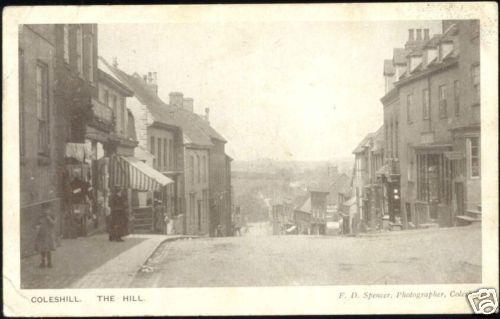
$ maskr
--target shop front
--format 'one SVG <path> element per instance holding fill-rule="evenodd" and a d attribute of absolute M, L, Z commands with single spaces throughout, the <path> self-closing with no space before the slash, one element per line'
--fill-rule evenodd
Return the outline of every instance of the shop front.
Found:
<path fill-rule="evenodd" d="M 114 193 L 120 191 L 126 193 L 127 211 L 128 226 L 129 232 L 138 233 L 153 233 L 158 232 L 156 220 L 160 219 L 164 220 L 166 216 L 162 215 L 159 219 L 158 216 L 162 211 L 158 209 L 158 201 L 155 205 L 154 195 L 164 193 L 167 186 L 173 184 L 173 180 L 154 169 L 142 161 L 132 156 L 120 156 L 116 155 L 111 157 L 110 162 L 110 187 Z M 141 203 L 145 197 L 146 201 Z"/>

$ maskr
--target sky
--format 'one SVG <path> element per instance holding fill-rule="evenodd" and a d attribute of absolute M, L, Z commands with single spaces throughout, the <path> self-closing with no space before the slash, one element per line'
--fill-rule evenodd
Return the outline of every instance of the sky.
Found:
<path fill-rule="evenodd" d="M 377 130 L 383 123 L 383 111 L 380 99 L 384 94 L 383 60 L 392 58 L 392 48 L 405 46 L 409 28 L 430 28 L 430 34 L 441 33 L 441 21 L 347 22 L 279 22 L 264 23 L 239 22 L 217 23 L 113 24 L 99 24 L 99 54 L 110 62 L 116 57 L 120 68 L 129 73 L 158 72 L 159 97 L 168 103 L 168 92 L 179 91 L 194 99 L 195 112 L 203 114 L 206 107 L 210 108 L 210 124 L 227 139 L 226 152 L 236 160 L 252 160 L 262 158 L 278 160 L 320 161 L 352 157 L 352 151 L 366 134 Z"/>

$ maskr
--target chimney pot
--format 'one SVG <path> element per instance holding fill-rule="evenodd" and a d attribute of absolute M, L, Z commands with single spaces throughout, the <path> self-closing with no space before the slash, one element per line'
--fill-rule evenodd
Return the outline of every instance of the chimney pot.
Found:
<path fill-rule="evenodd" d="M 113 67 L 117 68 L 118 66 L 118 61 L 116 56 L 114 57 L 113 58 L 113 65 L 112 63 Z"/>
<path fill-rule="evenodd" d="M 424 29 L 424 40 L 426 40 L 426 41 L 430 39 L 429 33 L 429 29 Z"/>
<path fill-rule="evenodd" d="M 192 113 L 194 112 L 194 102 L 192 98 L 183 98 L 183 106 L 182 104 L 183 109 Z"/>
<path fill-rule="evenodd" d="M 209 114 L 210 110 L 207 106 L 207 108 L 205 108 L 205 118 L 208 122 L 209 120 Z"/>
<path fill-rule="evenodd" d="M 416 36 L 417 34 L 416 39 L 417 41 L 421 41 L 422 39 L 422 29 L 417 29 L 416 32 Z"/>
<path fill-rule="evenodd" d="M 407 39 L 411 42 L 415 41 L 414 40 L 414 29 L 409 29 L 409 39 Z"/>
<path fill-rule="evenodd" d="M 179 92 L 172 92 L 170 93 L 169 94 L 169 102 L 170 106 L 177 108 L 182 108 L 183 106 L 183 93 Z"/>

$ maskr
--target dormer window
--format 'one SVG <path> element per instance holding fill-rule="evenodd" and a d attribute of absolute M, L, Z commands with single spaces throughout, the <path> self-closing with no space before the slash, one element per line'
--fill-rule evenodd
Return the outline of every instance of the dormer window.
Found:
<path fill-rule="evenodd" d="M 409 71 L 412 72 L 419 66 L 422 60 L 421 56 L 411 56 L 409 60 L 409 64 L 410 66 Z"/>
<path fill-rule="evenodd" d="M 439 45 L 440 50 L 440 60 L 442 60 L 444 59 L 452 53 L 453 49 L 453 42 L 444 42 Z"/>
<path fill-rule="evenodd" d="M 429 64 L 436 60 L 438 54 L 437 53 L 437 48 L 427 48 L 427 64 Z"/>

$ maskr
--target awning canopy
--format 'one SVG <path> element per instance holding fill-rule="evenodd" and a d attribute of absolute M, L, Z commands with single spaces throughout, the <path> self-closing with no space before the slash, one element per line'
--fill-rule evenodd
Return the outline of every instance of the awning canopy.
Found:
<path fill-rule="evenodd" d="M 175 182 L 174 181 L 146 164 L 135 157 L 113 156 L 110 169 L 110 177 L 115 187 L 131 188 L 138 191 L 159 191 L 161 187 L 162 187 Z"/>

